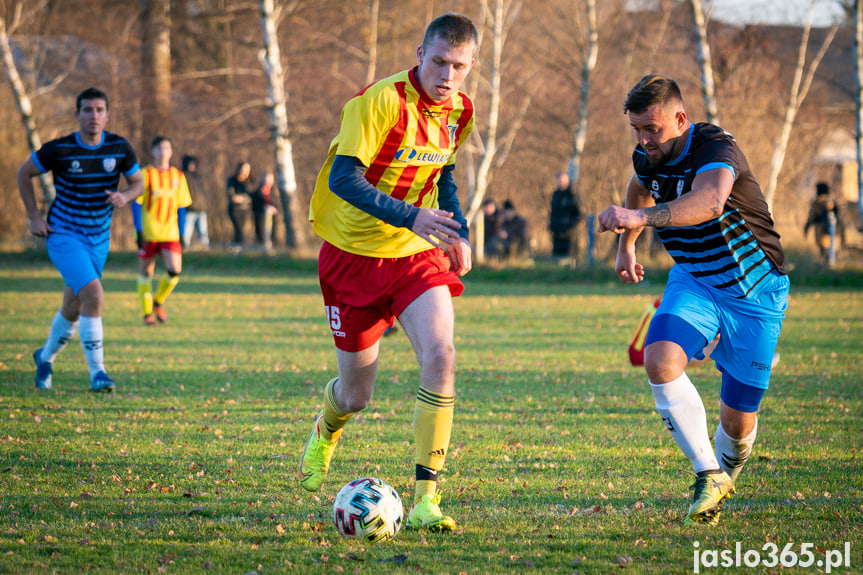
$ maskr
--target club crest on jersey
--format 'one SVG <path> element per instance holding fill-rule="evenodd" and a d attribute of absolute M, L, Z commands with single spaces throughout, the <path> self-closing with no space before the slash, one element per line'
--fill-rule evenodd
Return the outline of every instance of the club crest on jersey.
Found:
<path fill-rule="evenodd" d="M 448 124 L 447 127 L 449 134 L 450 142 L 455 142 L 456 140 L 456 133 L 458 128 L 458 124 Z"/>
<path fill-rule="evenodd" d="M 684 186 L 684 182 L 682 179 L 678 181 L 676 193 L 678 198 L 682 195 Z"/>
<path fill-rule="evenodd" d="M 118 161 L 114 158 L 104 158 L 102 162 L 104 170 L 109 173 L 115 170 Z"/>

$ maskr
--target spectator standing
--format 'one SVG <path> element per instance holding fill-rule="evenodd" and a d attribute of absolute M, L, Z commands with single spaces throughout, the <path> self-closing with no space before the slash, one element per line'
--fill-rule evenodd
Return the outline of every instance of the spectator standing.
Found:
<path fill-rule="evenodd" d="M 273 248 L 273 226 L 274 218 L 278 211 L 274 203 L 274 185 L 275 179 L 273 173 L 267 172 L 260 177 L 258 185 L 252 195 L 252 209 L 254 216 L 256 239 L 259 245 L 261 245 L 265 251 L 270 252 Z"/>
<path fill-rule="evenodd" d="M 844 245 L 844 228 L 838 203 L 832 195 L 829 186 L 826 182 L 817 182 L 816 187 L 816 195 L 811 204 L 804 230 L 804 237 L 808 234 L 809 229 L 813 227 L 816 244 L 823 262 L 832 265 L 837 249 L 837 240 L 841 238 Z"/>
<path fill-rule="evenodd" d="M 486 198 L 482 203 L 484 230 L 484 246 L 485 254 L 489 256 L 498 256 L 502 255 L 504 248 L 503 238 L 501 236 L 501 212 L 498 208 L 496 201 L 491 198 Z"/>
<path fill-rule="evenodd" d="M 208 250 L 210 243 L 208 231 L 208 196 L 205 183 L 199 171 L 199 162 L 197 157 L 190 155 L 185 155 L 182 159 L 182 169 L 186 179 L 192 201 L 191 205 L 187 207 L 185 225 L 182 231 L 183 237 L 183 247 L 187 249 L 191 246 L 193 235 L 197 231 L 198 239 L 203 249 Z"/>
<path fill-rule="evenodd" d="M 65 282 L 62 307 L 55 315 L 45 345 L 33 353 L 36 368 L 35 385 L 37 389 L 50 389 L 53 381 L 52 363 L 71 338 L 78 332 L 88 366 L 92 392 L 112 392 L 116 384 L 105 372 L 102 314 L 105 302 L 101 276 L 108 254 L 113 210 L 133 202 L 143 192 L 143 179 L 135 153 L 126 140 L 105 130 L 109 117 L 109 99 L 101 90 L 90 88 L 79 94 L 76 101 L 76 118 L 79 124 L 79 131 L 46 143 L 23 163 L 16 174 L 19 193 L 25 206 L 31 234 L 47 238 L 46 251 Z M 32 178 L 48 171 L 52 171 L 57 195 L 45 219 L 38 210 Z M 129 186 L 120 193 L 118 186 L 122 175 Z"/>
<path fill-rule="evenodd" d="M 581 211 L 576 198 L 571 189 L 569 176 L 565 172 L 561 172 L 556 175 L 557 187 L 553 193 L 550 206 L 549 227 L 552 237 L 552 256 L 562 258 L 570 256 L 572 252 L 572 245 L 573 233 L 581 217 Z"/>
<path fill-rule="evenodd" d="M 234 229 L 233 243 L 234 247 L 241 247 L 245 244 L 244 228 L 251 215 L 251 197 L 253 183 L 250 163 L 244 161 L 239 162 L 234 172 L 227 180 L 226 184 L 228 200 L 228 214 Z"/>
<path fill-rule="evenodd" d="M 500 236 L 502 237 L 504 245 L 504 254 L 507 256 L 514 256 L 529 255 L 530 250 L 529 227 L 526 219 L 517 212 L 511 199 L 504 202 L 504 208 L 500 223 Z"/>

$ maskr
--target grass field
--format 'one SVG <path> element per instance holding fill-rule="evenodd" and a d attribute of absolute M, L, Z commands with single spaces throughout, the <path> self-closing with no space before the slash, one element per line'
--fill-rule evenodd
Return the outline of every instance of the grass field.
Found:
<path fill-rule="evenodd" d="M 401 532 L 394 541 L 376 545 L 340 538 L 331 523 L 332 500 L 343 483 L 366 474 L 385 478 L 409 501 L 413 482 L 412 414 L 419 370 L 403 332 L 383 340 L 378 384 L 372 405 L 347 427 L 322 493 L 310 495 L 294 479 L 294 468 L 327 380 L 335 374 L 334 354 L 318 291 L 314 263 L 264 257 L 188 254 L 181 284 L 169 302 L 170 324 L 149 329 L 140 324 L 132 253 L 112 255 L 106 269 L 106 364 L 119 386 L 113 395 L 91 394 L 78 338 L 56 360 L 53 391 L 34 391 L 32 352 L 43 343 L 63 285 L 43 253 L 0 254 L 0 569 L 0 573 L 611 573 L 692 573 L 698 553 L 701 573 L 819 573 L 849 544 L 849 565 L 831 567 L 833 573 L 863 573 L 863 351 L 863 280 L 857 275 L 792 276 L 792 298 L 779 347 L 782 356 L 763 404 L 756 448 L 716 529 L 684 529 L 681 520 L 688 503 L 692 472 L 658 419 L 643 371 L 627 365 L 626 340 L 645 307 L 662 291 L 662 273 L 641 286 L 620 286 L 607 269 L 573 273 L 551 267 L 522 270 L 475 270 L 466 280 L 467 292 L 456 300 L 458 366 L 456 420 L 443 485 L 443 507 L 460 522 L 454 534 Z M 718 417 L 718 375 L 711 363 L 689 373 L 705 399 L 711 431 Z M 734 552 L 738 541 L 743 552 L 759 551 L 757 567 L 710 567 L 711 552 Z M 813 560 L 810 567 L 781 568 L 782 548 Z"/>

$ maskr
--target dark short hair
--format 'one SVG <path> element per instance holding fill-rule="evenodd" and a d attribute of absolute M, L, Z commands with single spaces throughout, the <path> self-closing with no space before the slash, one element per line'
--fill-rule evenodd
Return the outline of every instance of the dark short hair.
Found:
<path fill-rule="evenodd" d="M 152 149 L 156 147 L 165 141 L 169 142 L 172 146 L 173 148 L 173 143 L 169 137 L 165 136 L 156 136 L 152 141 L 150 147 Z"/>
<path fill-rule="evenodd" d="M 663 106 L 673 101 L 684 103 L 678 84 L 671 78 L 662 74 L 651 74 L 645 76 L 629 91 L 623 108 L 625 113 L 631 112 L 636 113 L 641 113 L 656 105 Z"/>
<path fill-rule="evenodd" d="M 96 88 L 92 87 L 85 90 L 78 95 L 76 101 L 76 113 L 80 112 L 83 99 L 84 100 L 88 100 L 101 99 L 105 101 L 106 109 L 110 109 L 108 96 L 102 91 Z"/>
<path fill-rule="evenodd" d="M 438 36 L 448 41 L 451 46 L 457 47 L 466 45 L 471 43 L 476 47 L 478 44 L 478 32 L 471 19 L 464 15 L 459 13 L 449 12 L 434 19 L 427 27 L 425 33 L 422 43 L 423 49 L 427 49 L 429 44 Z"/>
<path fill-rule="evenodd" d="M 199 165 L 199 161 L 197 157 L 192 155 L 184 155 L 182 159 L 182 171 L 186 171 L 191 164 Z"/>
<path fill-rule="evenodd" d="M 816 195 L 829 195 L 830 193 L 829 185 L 825 182 L 818 182 L 816 185 Z"/>
<path fill-rule="evenodd" d="M 511 200 L 507 199 L 505 201 L 503 206 L 505 210 L 515 210 L 514 205 Z"/>

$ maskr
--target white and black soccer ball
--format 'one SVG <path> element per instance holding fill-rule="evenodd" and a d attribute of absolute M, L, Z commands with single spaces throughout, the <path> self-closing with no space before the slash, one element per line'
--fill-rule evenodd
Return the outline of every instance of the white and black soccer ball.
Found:
<path fill-rule="evenodd" d="M 344 486 L 336 496 L 333 511 L 333 517 L 336 528 L 342 536 L 359 538 L 371 541 L 384 541 L 395 537 L 402 525 L 404 512 L 401 500 L 395 489 L 383 480 L 372 477 L 366 477 L 353 480 Z"/>

